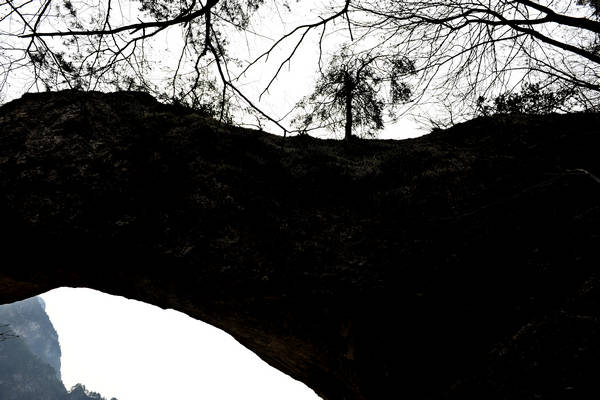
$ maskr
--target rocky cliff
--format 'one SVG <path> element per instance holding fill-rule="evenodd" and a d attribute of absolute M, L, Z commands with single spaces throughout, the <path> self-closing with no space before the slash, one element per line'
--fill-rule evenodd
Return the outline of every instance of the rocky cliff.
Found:
<path fill-rule="evenodd" d="M 224 125 L 188 110 L 160 104 L 142 93 L 94 93 L 62 92 L 30 95 L 0 107 L 0 255 L 0 304 L 22 299 L 58 286 L 84 286 L 176 309 L 224 329 L 272 365 L 308 384 L 326 399 L 433 398 L 580 398 L 591 391 L 600 396 L 596 378 L 600 370 L 600 328 L 598 267 L 600 263 L 600 159 L 598 155 L 600 114 L 485 117 L 416 139 L 401 141 L 325 141 L 305 137 L 283 138 Z"/>
<path fill-rule="evenodd" d="M 60 381 L 60 365 L 61 350 L 59 345 L 57 333 L 49 319 L 45 311 L 45 305 L 43 300 L 39 296 L 25 300 L 5 305 L 0 305 L 0 323 L 8 324 L 11 331 L 23 340 L 28 349 L 43 362 L 49 365 L 56 371 L 57 377 Z"/>
<path fill-rule="evenodd" d="M 87 391 L 83 385 L 77 384 L 69 392 L 65 389 L 60 377 L 60 360 L 61 352 L 57 333 L 45 311 L 44 301 L 39 297 L 35 297 L 9 304 L 0 305 L 0 325 L 4 334 L 0 338 L 0 399 L 5 400 L 106 400 L 97 393 Z"/>

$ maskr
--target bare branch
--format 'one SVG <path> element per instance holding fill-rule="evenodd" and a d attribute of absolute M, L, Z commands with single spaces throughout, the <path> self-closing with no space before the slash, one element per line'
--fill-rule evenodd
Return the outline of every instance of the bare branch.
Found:
<path fill-rule="evenodd" d="M 22 38 L 37 37 L 50 37 L 73 36 L 85 36 L 108 35 L 112 35 L 126 31 L 131 31 L 132 34 L 140 30 L 144 30 L 150 28 L 157 28 L 161 30 L 173 25 L 177 25 L 192 21 L 199 17 L 204 15 L 210 11 L 220 0 L 207 0 L 207 3 L 199 10 L 190 13 L 187 11 L 170 20 L 147 22 L 142 22 L 135 24 L 126 25 L 112 29 L 107 29 L 75 31 L 39 32 L 32 28 L 32 33 L 21 35 Z"/>

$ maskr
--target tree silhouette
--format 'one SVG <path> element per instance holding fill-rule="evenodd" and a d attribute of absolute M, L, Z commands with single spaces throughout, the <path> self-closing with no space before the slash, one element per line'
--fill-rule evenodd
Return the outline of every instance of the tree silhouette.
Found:
<path fill-rule="evenodd" d="M 600 17 L 598 0 L 500 0 L 491 2 L 480 0 L 331 0 L 321 9 L 316 8 L 306 19 L 273 38 L 270 23 L 251 27 L 249 22 L 258 9 L 271 3 L 259 0 L 133 0 L 127 3 L 135 11 L 128 15 L 120 3 L 108 0 L 7 0 L 0 4 L 0 33 L 3 51 L 0 55 L 0 89 L 5 92 L 15 76 L 30 75 L 29 89 L 40 90 L 70 87 L 88 89 L 139 89 L 206 110 L 225 120 L 238 110 L 251 110 L 259 118 L 269 121 L 287 132 L 288 128 L 282 117 L 265 112 L 244 88 L 243 78 L 254 69 L 264 68 L 263 61 L 274 62 L 273 69 L 262 71 L 272 77 L 260 93 L 267 93 L 284 68 L 294 62 L 303 44 L 315 43 L 321 59 L 339 40 L 331 38 L 344 32 L 350 37 L 348 48 L 355 54 L 409 54 L 416 74 L 411 81 L 414 102 L 441 104 L 455 115 L 472 111 L 478 97 L 489 98 L 516 87 L 521 82 L 534 82 L 544 86 L 557 83 L 573 87 L 584 109 L 600 105 Z M 231 28 L 258 36 L 267 36 L 271 43 L 259 54 L 248 57 L 232 54 L 228 39 Z M 177 60 L 168 68 L 150 60 L 159 43 L 164 43 L 174 31 L 181 39 Z M 168 71 L 170 81 L 159 86 L 153 77 L 158 69 Z M 293 8 L 298 5 L 286 2 L 273 2 L 273 7 Z M 349 72 L 346 88 L 351 88 L 354 82 Z"/>
<path fill-rule="evenodd" d="M 562 88 L 556 91 L 551 89 L 543 88 L 538 84 L 534 84 L 524 83 L 520 91 L 508 92 L 503 93 L 491 100 L 487 100 L 482 97 L 479 98 L 477 107 L 479 115 L 508 114 L 535 114 L 539 115 L 548 114 L 554 112 L 569 110 L 571 107 L 570 103 L 574 92 L 572 88 Z"/>
<path fill-rule="evenodd" d="M 457 118 L 472 115 L 473 105 L 479 97 L 493 97 L 517 87 L 522 83 L 531 82 L 543 86 L 570 86 L 576 92 L 582 108 L 592 108 L 600 103 L 600 19 L 597 0 L 562 1 L 558 0 L 500 0 L 496 1 L 428 0 L 367 0 L 356 6 L 361 13 L 372 16 L 367 25 L 387 39 L 376 47 L 394 48 L 414 59 L 420 82 L 413 87 L 418 94 L 425 93 L 423 99 L 442 104 L 449 117 Z"/>
<path fill-rule="evenodd" d="M 335 132 L 343 127 L 346 141 L 352 137 L 355 130 L 359 129 L 360 137 L 373 136 L 384 127 L 384 111 L 388 111 L 389 120 L 395 120 L 394 109 L 396 105 L 409 100 L 411 93 L 409 86 L 400 80 L 415 71 L 411 61 L 404 57 L 397 56 L 367 55 L 352 56 L 345 52 L 333 57 L 326 70 L 322 72 L 315 85 L 313 92 L 299 103 L 300 114 L 294 120 L 302 133 L 318 128 L 323 127 Z"/>

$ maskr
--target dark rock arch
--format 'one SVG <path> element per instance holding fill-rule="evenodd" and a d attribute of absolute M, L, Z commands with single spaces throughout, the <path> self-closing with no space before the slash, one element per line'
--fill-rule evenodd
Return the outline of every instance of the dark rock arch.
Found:
<path fill-rule="evenodd" d="M 478 119 L 446 131 L 409 141 L 354 141 L 343 143 L 299 137 L 285 140 L 265 133 L 230 127 L 184 109 L 160 104 L 142 93 L 96 93 L 62 92 L 28 95 L 0 108 L 0 253 L 0 304 L 19 300 L 59 286 L 83 286 L 173 308 L 226 330 L 272 365 L 301 380 L 326 399 L 429 398 L 478 398 L 594 388 L 593 373 L 599 364 L 595 317 L 600 209 L 600 185 L 583 172 L 599 175 L 597 127 L 600 117 L 593 114 Z M 588 357 L 575 359 L 567 349 L 584 347 Z M 534 345 L 549 342 L 556 351 L 554 358 Z M 560 364 L 569 371 L 552 380 Z"/>

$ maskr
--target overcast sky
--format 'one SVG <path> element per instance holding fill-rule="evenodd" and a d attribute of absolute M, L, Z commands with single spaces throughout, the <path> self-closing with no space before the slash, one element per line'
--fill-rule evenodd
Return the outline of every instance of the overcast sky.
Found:
<path fill-rule="evenodd" d="M 88 289 L 60 288 L 41 295 L 46 304 L 46 310 L 58 334 L 62 352 L 61 367 L 62 378 L 67 389 L 79 382 L 108 399 L 115 396 L 120 400 L 313 400 L 320 399 L 311 389 L 270 366 L 223 331 L 174 310 L 166 310 L 144 303 Z"/>
<path fill-rule="evenodd" d="M 262 96 L 258 96 L 266 87 L 283 61 L 292 53 L 300 34 L 291 37 L 275 49 L 269 57 L 258 62 L 244 77 L 239 84 L 239 88 L 257 105 L 272 116 L 280 118 L 289 112 L 300 99 L 310 93 L 318 76 L 319 44 L 320 30 L 314 30 L 307 35 L 289 62 L 283 68 L 269 90 Z M 343 6 L 343 0 L 303 0 L 289 2 L 290 9 L 278 5 L 278 1 L 264 2 L 252 17 L 248 30 L 243 32 L 231 30 L 228 36 L 230 50 L 235 56 L 247 61 L 253 60 L 273 45 L 274 41 L 300 25 L 319 21 L 320 17 L 329 15 Z M 412 116 L 404 115 L 396 124 L 388 123 L 377 137 L 383 139 L 402 139 L 420 136 L 430 132 L 422 124 L 418 124 Z M 340 20 L 344 29 L 336 29 L 338 22 L 334 22 L 325 37 L 323 50 L 325 59 L 339 51 L 339 44 L 349 41 L 344 20 Z M 335 133 L 322 129 L 315 131 L 311 131 L 311 135 L 325 138 L 343 138 L 343 129 Z M 175 38 L 171 37 L 165 48 L 175 52 L 171 59 L 176 60 L 178 46 Z M 267 125 L 269 132 L 281 135 L 280 129 L 274 125 Z M 294 128 L 288 117 L 283 124 L 289 127 Z M 260 31 L 260 35 L 252 34 Z"/>
<path fill-rule="evenodd" d="M 263 96 L 259 96 L 272 78 L 282 61 L 286 59 L 296 44 L 297 35 L 285 41 L 274 51 L 268 59 L 263 59 L 252 68 L 236 84 L 256 105 L 276 119 L 285 116 L 302 97 L 310 93 L 316 79 L 319 54 L 318 39 L 321 31 L 311 31 L 293 57 L 284 67 L 268 92 Z M 235 57 L 246 62 L 254 59 L 271 46 L 276 40 L 299 24 L 318 21 L 320 15 L 329 15 L 333 12 L 330 8 L 332 4 L 337 4 L 336 10 L 341 7 L 340 0 L 304 0 L 291 2 L 289 10 L 278 1 L 265 2 L 254 15 L 247 31 L 242 32 L 231 29 L 227 32 L 228 48 Z M 165 74 L 165 70 L 175 70 L 184 43 L 179 27 L 171 27 L 156 38 L 144 53 L 150 63 L 155 68 L 150 76 L 154 84 L 163 80 L 170 89 L 172 80 L 171 74 Z M 424 135 L 428 130 L 419 130 L 419 126 L 411 116 L 404 115 L 397 124 L 388 124 L 378 137 L 385 139 L 400 139 Z M 31 74 L 20 70 L 10 76 L 4 100 L 8 101 L 21 96 L 23 92 L 30 90 Z M 346 29 L 336 29 L 336 22 L 331 25 L 330 31 L 325 37 L 327 45 L 323 49 L 325 57 L 337 52 L 337 44 L 345 42 Z M 140 2 L 130 1 L 119 1 L 119 13 L 111 14 L 117 19 L 122 14 L 136 23 L 141 16 L 136 12 Z M 82 19 L 92 18 L 86 14 L 95 11 L 95 6 L 83 6 L 81 0 L 74 0 L 73 4 Z M 311 135 L 321 137 L 343 137 L 343 130 L 334 134 L 326 130 L 312 131 Z M 283 134 L 282 130 L 273 124 L 267 123 L 265 130 L 275 134 Z M 33 12 L 44 3 L 43 0 L 33 0 L 29 6 Z M 288 128 L 296 128 L 290 121 L 292 113 L 282 123 Z M 20 48 L 24 45 L 15 37 L 10 37 L 16 47 Z M 243 118 L 243 123 L 255 124 L 254 117 Z M 90 4 L 107 4 L 106 0 L 92 0 Z M 47 25 L 41 31 L 51 31 L 54 27 Z M 50 24 L 49 20 L 43 23 Z"/>

